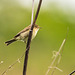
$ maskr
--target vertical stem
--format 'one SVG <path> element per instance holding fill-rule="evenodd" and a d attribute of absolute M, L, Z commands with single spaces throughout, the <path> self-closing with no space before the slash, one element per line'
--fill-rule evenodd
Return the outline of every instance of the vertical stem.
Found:
<path fill-rule="evenodd" d="M 36 13 L 35 18 L 31 26 L 31 28 L 29 34 L 27 43 L 25 56 L 24 63 L 23 71 L 23 75 L 26 75 L 27 67 L 28 57 L 30 46 L 32 35 L 33 29 L 38 16 L 39 12 L 41 6 L 42 0 L 40 0 L 39 3 L 38 8 Z"/>
<path fill-rule="evenodd" d="M 31 26 L 33 22 L 34 10 L 34 0 L 33 0 L 32 5 L 32 11 L 31 22 Z"/>

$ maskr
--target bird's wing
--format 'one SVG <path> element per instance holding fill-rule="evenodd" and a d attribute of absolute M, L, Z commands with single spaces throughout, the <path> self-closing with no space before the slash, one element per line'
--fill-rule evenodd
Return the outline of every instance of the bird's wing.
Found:
<path fill-rule="evenodd" d="M 25 28 L 21 31 L 15 36 L 13 37 L 15 38 L 19 36 L 20 36 L 20 34 L 25 32 L 29 30 L 30 30 L 31 26 L 29 24 L 29 26 Z"/>

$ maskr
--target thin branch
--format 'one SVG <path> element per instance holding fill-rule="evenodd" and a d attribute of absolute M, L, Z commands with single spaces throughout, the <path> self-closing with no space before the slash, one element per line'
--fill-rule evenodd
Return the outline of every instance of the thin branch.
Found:
<path fill-rule="evenodd" d="M 59 63 L 62 55 L 63 49 L 64 49 L 64 46 L 66 42 L 67 36 L 68 35 L 69 28 L 67 28 L 66 38 L 63 41 L 59 49 L 58 52 L 56 52 L 56 55 L 53 55 L 53 58 L 55 56 L 54 60 L 52 62 L 48 70 L 47 70 L 46 75 L 48 75 L 49 71 L 51 70 L 52 67 L 52 68 L 58 56 L 60 56 L 59 58 L 58 61 L 55 67 L 57 67 Z M 53 75 L 56 69 L 56 68 L 54 68 L 53 72 L 50 74 Z M 55 51 L 54 52 L 55 52 Z M 61 53 L 60 52 L 61 52 Z M 53 53 L 54 54 L 54 53 Z"/>
<path fill-rule="evenodd" d="M 56 67 L 49 67 L 52 69 L 53 68 L 54 70 L 54 68 L 62 72 L 63 72 L 60 68 Z"/>
<path fill-rule="evenodd" d="M 61 55 L 60 54 L 57 64 L 55 66 L 56 68 L 55 67 L 51 74 L 52 75 L 53 75 L 56 69 L 58 70 L 61 72 L 64 72 L 60 69 L 57 69 L 59 67 L 57 67 L 61 59 Z"/>
<path fill-rule="evenodd" d="M 9 71 L 9 69 L 11 69 L 15 64 L 19 62 L 20 64 L 20 61 L 23 57 L 25 54 L 25 52 L 24 52 L 21 57 L 17 59 L 14 63 L 9 66 L 1 75 L 3 75 Z"/>
<path fill-rule="evenodd" d="M 33 29 L 38 16 L 40 9 L 42 1 L 43 0 L 40 0 L 39 3 L 38 8 L 36 13 L 35 18 L 32 24 L 29 34 L 27 43 L 25 56 L 24 63 L 23 71 L 23 75 L 26 75 L 27 67 L 28 57 L 30 46 L 32 35 Z"/>
<path fill-rule="evenodd" d="M 32 13 L 31 22 L 31 26 L 33 22 L 33 21 L 34 9 L 34 0 L 32 2 Z"/>
<path fill-rule="evenodd" d="M 70 75 L 74 74 L 75 72 L 75 70 L 69 74 Z"/>
<path fill-rule="evenodd" d="M 55 67 L 57 67 L 60 62 L 63 52 L 65 43 L 64 44 L 59 57 L 58 62 L 57 62 Z M 67 27 L 67 31 L 65 39 L 66 40 L 68 35 L 69 29 L 69 27 Z M 51 75 L 53 75 L 56 69 L 54 67 L 54 69 Z"/>
<path fill-rule="evenodd" d="M 56 55 L 49 68 L 46 73 L 46 75 L 48 75 L 48 74 L 51 69 L 52 66 L 53 68 L 53 65 L 55 62 L 60 53 L 60 52 L 62 49 L 62 48 L 66 41 L 66 39 L 64 39 Z"/>
<path fill-rule="evenodd" d="M 64 48 L 65 42 L 66 42 L 66 38 L 64 39 L 65 41 L 63 45 L 62 45 L 60 49 L 61 49 L 61 54 L 59 51 L 59 57 L 58 61 L 55 66 L 56 68 L 60 62 L 61 58 Z M 51 74 L 52 75 L 53 75 L 56 69 L 55 67 L 53 71 Z"/>

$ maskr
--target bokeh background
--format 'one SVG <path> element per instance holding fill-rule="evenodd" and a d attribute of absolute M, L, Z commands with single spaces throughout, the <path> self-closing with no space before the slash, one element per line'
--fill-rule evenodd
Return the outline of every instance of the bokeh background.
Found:
<path fill-rule="evenodd" d="M 52 58 L 52 52 L 54 51 L 58 51 L 59 48 L 63 40 L 66 36 L 67 30 L 68 27 L 69 29 L 69 30 L 66 43 L 64 49 L 61 60 L 60 64 L 57 66 L 64 71 L 62 72 L 61 72 L 57 70 L 55 71 L 54 75 L 67 75 L 73 71 L 74 69 L 75 71 L 75 1 L 73 0 L 50 0 L 43 0 L 42 6 L 36 23 L 41 27 L 43 28 L 41 29 L 40 29 L 36 37 L 32 42 L 31 44 L 31 48 L 29 54 L 28 67 L 27 71 L 27 75 L 45 75 L 46 72 L 53 59 Z M 6 41 L 10 39 L 16 35 L 20 30 L 24 29 L 24 27 L 28 26 L 31 22 L 31 8 L 32 0 L 0 0 L 0 62 L 3 61 L 3 64 L 0 64 L 0 75 L 12 64 L 24 53 L 26 45 L 23 42 L 19 41 L 16 42 L 12 44 L 7 47 L 4 43 Z M 24 56 L 21 61 L 21 63 L 18 63 L 11 68 L 6 74 L 7 75 L 22 75 L 23 70 L 23 66 Z M 39 0 L 37 1 L 35 0 L 35 8 L 34 17 L 35 15 L 35 14 L 38 3 Z M 50 72 L 49 72 L 49 75 L 52 73 Z"/>

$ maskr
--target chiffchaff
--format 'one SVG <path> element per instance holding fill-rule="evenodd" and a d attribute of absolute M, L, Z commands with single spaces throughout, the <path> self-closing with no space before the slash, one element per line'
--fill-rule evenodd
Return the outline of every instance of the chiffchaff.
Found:
<path fill-rule="evenodd" d="M 31 25 L 29 25 L 29 26 L 25 28 L 21 31 L 15 36 L 14 37 L 14 38 L 10 40 L 5 42 L 5 43 L 7 46 L 12 43 L 18 40 L 21 40 L 25 42 L 26 44 L 29 34 L 29 30 L 30 32 Z M 32 39 L 30 40 L 34 39 L 37 33 L 40 28 L 39 26 L 35 24 L 34 29 L 33 27 Z"/>

